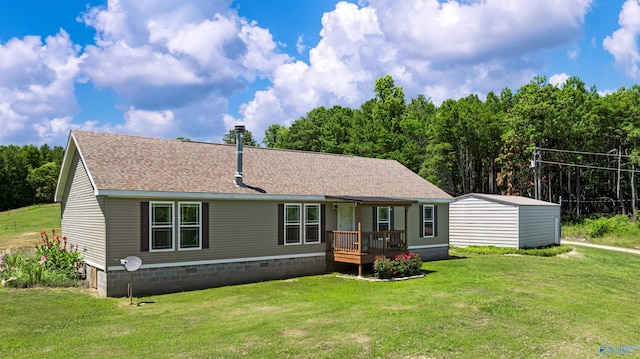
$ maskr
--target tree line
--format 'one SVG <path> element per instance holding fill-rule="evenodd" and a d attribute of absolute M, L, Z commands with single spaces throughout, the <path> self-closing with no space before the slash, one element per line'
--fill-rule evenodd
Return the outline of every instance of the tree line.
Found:
<path fill-rule="evenodd" d="M 536 77 L 515 91 L 505 87 L 500 93 L 489 92 L 483 100 L 476 93 L 456 100 L 450 99 L 437 106 L 422 94 L 407 101 L 401 87 L 395 85 L 393 78 L 387 75 L 378 79 L 375 84 L 373 97 L 358 108 L 336 106 L 315 108 L 288 126 L 273 124 L 266 130 L 263 143 L 266 147 L 344 154 L 396 160 L 454 196 L 475 192 L 528 196 L 558 203 L 562 197 L 564 212 L 577 216 L 593 212 L 634 213 L 637 207 L 636 172 L 640 166 L 640 86 L 636 85 L 605 95 L 600 95 L 595 87 L 587 88 L 579 78 L 573 76 L 560 85 L 550 84 L 545 77 Z M 0 146 L 0 211 L 32 204 L 52 202 L 64 150 L 60 147 L 26 145 L 20 146 Z M 246 145 L 257 145 L 251 133 L 247 130 L 243 139 Z M 230 130 L 223 139 L 227 144 L 235 141 L 235 130 Z"/>
<path fill-rule="evenodd" d="M 16 208 L 39 203 L 49 203 L 53 202 L 59 172 L 64 154 L 64 149 L 58 145 L 52 148 L 45 144 L 40 147 L 29 145 L 20 146 L 12 145 L 0 145 L 0 211 Z"/>
<path fill-rule="evenodd" d="M 473 94 L 456 100 L 450 99 L 437 106 L 422 94 L 407 102 L 402 88 L 395 85 L 392 77 L 387 75 L 375 81 L 374 97 L 355 109 L 336 106 L 329 108 L 317 107 L 287 127 L 274 123 L 266 130 L 263 143 L 268 147 L 324 152 L 392 159 L 396 160 L 454 196 L 475 192 L 527 196 L 558 203 L 562 197 L 564 212 L 579 216 L 586 213 L 601 212 L 629 213 L 636 210 L 637 195 L 635 175 L 640 159 L 640 136 L 640 86 L 636 85 L 605 95 L 600 95 L 595 87 L 588 88 L 578 77 L 570 77 L 561 85 L 550 84 L 545 77 L 536 77 L 515 91 L 505 88 L 499 93 L 489 92 L 484 100 Z"/>

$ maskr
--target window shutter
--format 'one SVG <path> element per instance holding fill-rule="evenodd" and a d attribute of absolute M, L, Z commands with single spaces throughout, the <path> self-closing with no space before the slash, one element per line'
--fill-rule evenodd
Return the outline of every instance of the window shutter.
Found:
<path fill-rule="evenodd" d="M 284 204 L 278 204 L 278 245 L 284 245 Z"/>
<path fill-rule="evenodd" d="M 438 209 L 437 205 L 434 205 L 433 208 L 433 234 L 435 238 L 437 235 L 437 207 Z"/>
<path fill-rule="evenodd" d="M 140 202 L 140 252 L 149 252 L 149 202 Z"/>
<path fill-rule="evenodd" d="M 419 207 L 419 229 L 420 237 L 424 237 L 424 207 L 425 206 L 421 205 Z"/>
<path fill-rule="evenodd" d="M 372 206 L 373 218 L 372 222 L 373 224 L 373 231 L 377 231 L 378 229 L 378 223 L 377 219 L 378 215 L 378 208 L 379 207 L 375 206 L 373 208 Z"/>
<path fill-rule="evenodd" d="M 320 208 L 321 216 L 320 215 L 321 221 L 321 225 L 320 229 L 321 233 L 320 232 L 321 243 L 325 243 L 326 241 L 326 206 L 325 204 L 321 204 Z"/>
<path fill-rule="evenodd" d="M 391 206 L 389 209 L 390 228 L 388 228 L 392 231 L 395 230 L 395 217 L 394 215 L 395 211 L 395 207 Z"/>
<path fill-rule="evenodd" d="M 207 202 L 203 202 L 202 205 L 201 213 L 202 217 L 202 248 L 204 249 L 209 248 L 209 203 Z"/>

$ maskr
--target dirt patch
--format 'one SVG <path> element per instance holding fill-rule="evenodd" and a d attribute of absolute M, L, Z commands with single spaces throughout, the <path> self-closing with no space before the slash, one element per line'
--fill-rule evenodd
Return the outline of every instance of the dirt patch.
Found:
<path fill-rule="evenodd" d="M 297 338 L 302 337 L 306 335 L 306 332 L 302 330 L 296 329 L 288 329 L 283 331 L 283 335 L 289 337 L 295 337 Z"/>
<path fill-rule="evenodd" d="M 36 232 L 25 232 L 27 233 L 22 233 L 21 236 L 31 236 L 39 234 Z"/>
<path fill-rule="evenodd" d="M 375 277 L 368 277 L 349 275 L 338 275 L 337 277 L 339 278 L 352 279 L 368 281 L 373 282 L 387 282 L 402 281 L 406 280 L 417 279 L 425 277 L 425 274 L 421 274 L 419 275 L 412 276 L 406 277 L 392 278 L 388 279 L 383 279 Z"/>
<path fill-rule="evenodd" d="M 363 345 L 368 345 L 370 341 L 370 339 L 368 336 L 361 334 L 354 334 L 350 335 L 350 338 L 357 343 Z"/>
<path fill-rule="evenodd" d="M 564 253 L 558 255 L 558 257 L 568 259 L 573 257 L 577 258 L 581 258 L 585 256 L 584 255 L 576 250 L 577 249 L 573 249 L 572 251 Z"/>

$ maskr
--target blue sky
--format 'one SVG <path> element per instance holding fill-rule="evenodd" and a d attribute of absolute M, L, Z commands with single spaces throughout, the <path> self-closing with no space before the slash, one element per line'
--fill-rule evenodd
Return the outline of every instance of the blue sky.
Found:
<path fill-rule="evenodd" d="M 515 90 L 539 74 L 560 87 L 568 76 L 576 76 L 605 94 L 640 82 L 640 0 L 462 0 L 458 1 L 418 0 L 391 1 L 367 0 L 344 2 L 321 0 L 295 0 L 263 1 L 245 0 L 141 1 L 127 0 L 65 3 L 38 0 L 0 3 L 0 145 L 44 144 L 64 146 L 71 128 L 171 138 L 186 137 L 196 140 L 219 142 L 228 129 L 241 122 L 260 140 L 271 123 L 289 124 L 315 107 L 339 105 L 357 107 L 372 96 L 375 79 L 390 73 L 409 99 L 421 93 L 438 104 L 447 98 L 459 98 L 472 93 L 483 95 L 508 87 Z"/>

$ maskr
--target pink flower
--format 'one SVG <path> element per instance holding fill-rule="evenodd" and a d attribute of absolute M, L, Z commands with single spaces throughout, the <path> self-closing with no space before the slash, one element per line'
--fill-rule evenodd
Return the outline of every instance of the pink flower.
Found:
<path fill-rule="evenodd" d="M 40 263 L 41 264 L 45 263 L 47 259 L 47 257 L 45 256 L 41 256 Z"/>

